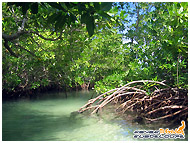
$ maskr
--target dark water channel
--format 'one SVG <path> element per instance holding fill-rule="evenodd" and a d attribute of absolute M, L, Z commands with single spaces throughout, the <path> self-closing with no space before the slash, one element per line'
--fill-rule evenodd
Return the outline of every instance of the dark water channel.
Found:
<path fill-rule="evenodd" d="M 114 112 L 113 107 L 108 105 L 103 111 L 103 114 L 90 116 L 85 113 L 83 114 L 77 114 L 73 111 L 76 111 L 82 106 L 86 103 L 93 93 L 85 91 L 81 91 L 79 92 L 74 92 L 68 93 L 68 98 L 65 98 L 65 93 L 47 93 L 42 95 L 37 99 L 30 100 L 26 99 L 19 100 L 15 101 L 6 101 L 2 103 L 2 137 L 3 141 L 117 141 L 138 140 L 133 138 L 133 132 L 136 130 L 140 130 L 151 129 L 145 125 L 141 125 L 137 123 L 134 123 L 129 119 L 136 115 L 131 114 L 126 116 L 127 117 L 122 117 Z"/>

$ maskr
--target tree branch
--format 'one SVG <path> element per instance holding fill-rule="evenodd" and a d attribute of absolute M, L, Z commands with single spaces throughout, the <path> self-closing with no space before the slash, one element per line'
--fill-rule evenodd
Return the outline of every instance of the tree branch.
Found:
<path fill-rule="evenodd" d="M 46 40 L 55 41 L 61 39 L 62 35 L 63 32 L 61 32 L 59 37 L 55 38 L 47 38 L 37 32 L 33 31 L 26 31 L 22 30 L 20 31 L 19 31 L 11 35 L 8 35 L 4 33 L 2 33 L 2 38 L 3 38 L 5 42 L 4 43 L 5 48 L 10 52 L 10 54 L 14 56 L 14 57 L 18 57 L 12 50 L 9 46 L 8 43 L 10 41 L 12 41 L 16 39 L 25 34 L 29 34 L 32 33 L 37 35 L 43 39 Z M 28 50 L 17 44 L 16 46 L 17 46 L 23 49 L 31 54 L 31 55 L 36 56 L 36 55 Z"/>
<path fill-rule="evenodd" d="M 20 36 L 28 33 L 27 31 L 18 31 L 18 32 L 11 35 L 9 35 L 2 33 L 2 38 L 6 41 L 11 41 L 16 39 L 20 37 Z"/>
<path fill-rule="evenodd" d="M 11 35 L 8 35 L 4 33 L 2 33 L 2 36 L 4 40 L 11 41 L 16 39 L 25 34 L 29 34 L 32 33 L 37 35 L 43 39 L 46 40 L 55 41 L 61 39 L 62 33 L 63 32 L 61 32 L 59 37 L 55 38 L 47 38 L 37 32 L 33 31 L 26 31 L 20 30 L 22 31 L 18 31 L 18 32 Z"/>
<path fill-rule="evenodd" d="M 37 32 L 33 31 L 29 31 L 28 33 L 32 33 L 37 35 L 41 38 L 45 40 L 53 41 L 57 41 L 57 40 L 61 39 L 62 33 L 62 31 L 59 37 L 55 38 L 47 38 Z"/>
<path fill-rule="evenodd" d="M 3 40 L 5 41 L 4 44 L 5 48 L 8 50 L 11 55 L 18 58 L 18 56 L 14 53 L 10 47 L 9 48 L 8 41 L 7 40 Z"/>
<path fill-rule="evenodd" d="M 37 57 L 35 54 L 28 50 L 23 47 L 17 43 L 15 43 L 15 47 L 16 46 L 26 51 L 32 55 L 32 56 Z"/>

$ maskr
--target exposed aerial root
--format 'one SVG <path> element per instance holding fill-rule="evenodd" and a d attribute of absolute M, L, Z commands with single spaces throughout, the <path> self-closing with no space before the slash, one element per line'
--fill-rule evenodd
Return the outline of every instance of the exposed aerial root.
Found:
<path fill-rule="evenodd" d="M 187 118 L 188 107 L 188 103 L 187 90 L 184 89 L 172 88 L 167 85 L 163 82 L 154 81 L 148 80 L 142 80 L 138 81 L 134 81 L 127 84 L 119 88 L 116 88 L 104 93 L 93 99 L 90 99 L 87 104 L 86 104 L 77 111 L 81 113 L 87 110 L 90 110 L 92 114 L 96 113 L 106 105 L 111 102 L 114 103 L 119 103 L 118 107 L 117 107 L 116 111 L 121 111 L 119 112 L 124 113 L 129 110 L 134 111 L 135 111 L 142 116 L 145 120 L 150 121 L 157 121 L 163 119 L 171 119 L 176 120 L 176 118 L 183 119 L 183 118 Z M 142 83 L 146 84 L 145 85 L 149 84 L 149 88 L 146 92 L 147 88 L 144 87 L 146 86 L 137 85 Z M 168 88 L 166 88 L 158 89 L 158 86 L 164 86 Z M 155 90 L 150 93 L 150 88 Z M 142 87 L 146 90 L 140 89 Z M 133 84 L 135 86 L 130 86 Z"/>

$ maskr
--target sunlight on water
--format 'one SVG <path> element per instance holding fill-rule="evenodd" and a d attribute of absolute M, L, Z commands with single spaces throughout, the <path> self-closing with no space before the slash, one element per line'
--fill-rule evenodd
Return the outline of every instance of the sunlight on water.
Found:
<path fill-rule="evenodd" d="M 43 141 L 41 140 L 54 141 L 58 140 L 61 141 L 115 141 L 121 141 L 133 140 L 133 131 L 143 127 L 142 126 L 131 124 L 116 114 L 109 105 L 104 109 L 103 114 L 90 116 L 86 113 L 80 114 L 75 113 L 80 107 L 84 105 L 91 96 L 93 92 L 86 92 L 82 91 L 80 92 L 73 92 L 68 94 L 68 98 L 65 98 L 65 94 L 63 93 L 44 94 L 43 96 L 37 99 L 33 100 L 24 100 L 3 102 L 2 133 L 3 140 L 18 141 L 18 140 L 25 141 Z"/>

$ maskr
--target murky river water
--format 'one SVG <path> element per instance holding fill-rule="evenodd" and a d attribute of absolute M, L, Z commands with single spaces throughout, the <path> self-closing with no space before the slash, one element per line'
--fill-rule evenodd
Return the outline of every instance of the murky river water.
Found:
<path fill-rule="evenodd" d="M 50 93 L 42 95 L 38 99 L 30 100 L 25 99 L 17 101 L 7 101 L 2 103 L 2 137 L 3 141 L 117 141 L 138 140 L 133 138 L 134 134 L 132 133 L 136 130 L 141 130 L 150 129 L 146 126 L 131 122 L 130 119 L 126 120 L 122 117 L 118 115 L 112 110 L 111 106 L 107 106 L 104 110 L 101 116 L 94 115 L 90 116 L 85 113 L 83 114 L 77 114 L 73 111 L 76 111 L 82 106 L 86 103 L 93 93 L 91 92 L 79 91 L 81 92 L 74 92 L 68 93 L 68 98 L 65 98 L 65 93 Z M 129 118 L 134 115 L 130 115 L 126 117 Z"/>

